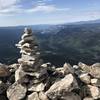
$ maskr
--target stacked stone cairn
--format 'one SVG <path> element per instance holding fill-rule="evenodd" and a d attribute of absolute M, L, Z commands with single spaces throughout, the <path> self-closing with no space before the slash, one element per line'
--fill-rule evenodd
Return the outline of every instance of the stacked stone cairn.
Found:
<path fill-rule="evenodd" d="M 32 30 L 30 29 L 25 28 L 24 33 L 22 36 L 22 40 L 16 45 L 19 49 L 20 47 L 21 58 L 19 59 L 17 64 L 13 64 L 8 66 L 3 64 L 0 64 L 0 100 L 100 100 L 100 63 L 96 63 L 92 65 L 87 65 L 81 62 L 78 63 L 78 65 L 71 66 L 70 64 L 66 63 L 62 66 L 64 67 L 56 67 L 50 63 L 43 63 L 40 56 L 40 51 L 36 40 L 32 33 Z"/>
<path fill-rule="evenodd" d="M 40 54 L 37 42 L 36 41 L 34 36 L 33 38 L 32 30 L 30 29 L 25 28 L 24 33 L 21 38 L 22 40 L 16 45 L 19 49 L 20 48 L 21 57 L 22 58 L 18 59 L 19 66 L 20 65 L 18 69 L 15 72 L 15 83 L 9 88 L 7 92 L 7 97 L 8 95 L 9 100 L 20 100 L 22 99 L 27 100 L 25 99 L 30 100 L 32 100 L 31 96 L 33 96 L 33 99 L 36 94 L 38 97 L 38 93 L 41 93 L 44 89 L 45 85 L 44 82 L 46 78 L 47 80 L 47 76 L 48 76 L 46 68 L 45 68 L 41 66 L 43 62 L 40 58 Z M 26 94 L 31 94 L 28 96 L 26 96 Z M 34 98 L 33 100 L 35 100 Z"/>

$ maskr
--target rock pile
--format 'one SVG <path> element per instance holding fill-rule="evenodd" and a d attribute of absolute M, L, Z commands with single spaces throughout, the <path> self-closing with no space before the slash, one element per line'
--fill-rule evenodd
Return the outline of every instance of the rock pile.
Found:
<path fill-rule="evenodd" d="M 30 29 L 25 28 L 24 33 L 21 38 L 22 40 L 16 45 L 19 49 L 20 48 L 21 57 L 22 58 L 18 59 L 18 64 L 15 64 L 7 66 L 2 64 L 0 64 L 0 100 L 100 100 L 100 63 L 96 63 L 90 66 L 80 62 L 78 65 L 71 66 L 70 64 L 66 63 L 65 63 L 63 67 L 58 67 L 58 68 L 52 65 L 50 64 L 52 63 L 43 63 L 42 58 L 41 60 L 39 48 L 36 40 L 34 36 L 33 38 L 32 30 Z"/>

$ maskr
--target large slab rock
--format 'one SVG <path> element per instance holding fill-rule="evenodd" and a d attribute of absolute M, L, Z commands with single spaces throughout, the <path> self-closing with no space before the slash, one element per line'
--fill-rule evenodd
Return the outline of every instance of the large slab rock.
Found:
<path fill-rule="evenodd" d="M 73 76 L 72 74 L 69 74 L 67 75 L 62 79 L 59 81 L 54 83 L 46 93 L 47 96 L 53 100 L 54 100 L 58 97 L 56 96 L 61 96 L 62 94 L 63 93 L 72 91 L 74 89 L 78 88 L 78 86 L 77 82 Z"/>
<path fill-rule="evenodd" d="M 26 96 L 27 88 L 23 86 L 20 84 L 18 84 L 17 82 L 15 83 L 8 88 L 7 92 L 7 96 L 9 100 L 20 100 L 24 98 Z"/>

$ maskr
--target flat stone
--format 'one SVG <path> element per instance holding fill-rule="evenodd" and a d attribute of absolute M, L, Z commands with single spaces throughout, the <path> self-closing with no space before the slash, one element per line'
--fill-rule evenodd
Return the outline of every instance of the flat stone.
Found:
<path fill-rule="evenodd" d="M 84 73 L 86 74 L 82 74 L 78 77 L 82 80 L 81 81 L 87 84 L 89 84 L 91 81 L 91 79 L 89 75 L 87 74 L 89 73 Z"/>
<path fill-rule="evenodd" d="M 22 66 L 20 64 L 20 66 L 15 72 L 15 81 L 18 81 L 19 80 L 27 74 L 22 70 Z"/>
<path fill-rule="evenodd" d="M 28 91 L 39 92 L 43 91 L 45 87 L 46 86 L 42 83 L 38 84 L 36 84 L 32 86 L 28 89 Z"/>
<path fill-rule="evenodd" d="M 28 37 L 31 36 L 32 36 L 32 34 L 28 34 L 26 33 L 22 35 L 21 39 L 23 40 Z"/>
<path fill-rule="evenodd" d="M 100 87 L 100 79 L 91 79 L 91 84 L 96 86 Z"/>

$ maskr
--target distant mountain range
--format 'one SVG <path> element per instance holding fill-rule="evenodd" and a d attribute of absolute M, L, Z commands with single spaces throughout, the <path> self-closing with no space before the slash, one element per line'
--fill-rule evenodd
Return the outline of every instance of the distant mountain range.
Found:
<path fill-rule="evenodd" d="M 70 62 L 71 64 L 75 64 L 80 61 L 90 64 L 100 61 L 100 20 L 96 20 L 94 21 L 89 21 L 70 23 L 66 24 L 52 25 L 30 25 L 29 28 L 30 26 L 33 30 L 33 32 L 36 36 L 39 43 L 42 54 L 42 58 L 43 58 L 45 62 L 49 62 L 49 61 L 56 65 L 60 65 L 64 63 L 65 62 Z M 19 51 L 15 46 L 15 44 L 19 41 L 22 34 L 25 26 L 19 26 L 15 27 L 1 27 L 0 30 L 0 62 L 8 64 L 10 64 L 18 61 L 16 61 L 18 57 L 20 57 Z"/>

